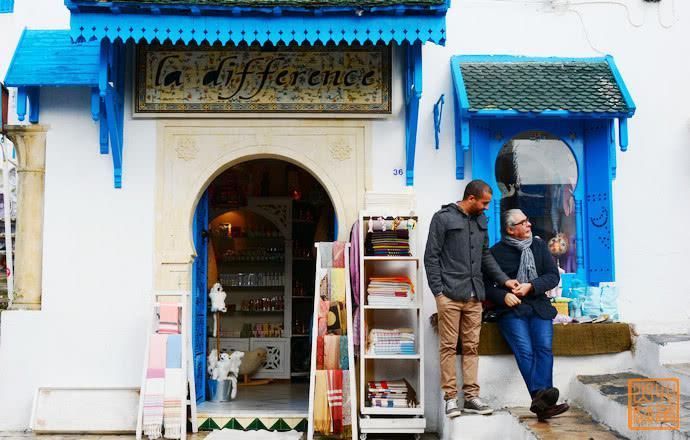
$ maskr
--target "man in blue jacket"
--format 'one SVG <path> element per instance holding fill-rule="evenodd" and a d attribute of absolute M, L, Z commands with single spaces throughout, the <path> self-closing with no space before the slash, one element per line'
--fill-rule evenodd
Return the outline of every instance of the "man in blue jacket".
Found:
<path fill-rule="evenodd" d="M 499 330 L 513 351 L 519 369 L 532 399 L 530 409 L 542 421 L 566 411 L 570 408 L 567 403 L 556 405 L 560 391 L 552 385 L 553 358 L 552 347 L 553 328 L 552 319 L 558 314 L 545 293 L 558 285 L 560 274 L 546 243 L 538 237 L 532 235 L 530 221 L 520 209 L 510 209 L 502 214 L 503 239 L 491 248 L 491 252 L 500 267 L 509 276 L 516 278 L 520 285 L 516 288 L 509 291 L 501 285 L 487 280 L 487 298 L 496 305 Z"/>
<path fill-rule="evenodd" d="M 494 411 L 479 398 L 478 371 L 478 349 L 482 315 L 481 301 L 485 299 L 484 276 L 500 285 L 510 289 L 518 287 L 517 281 L 508 277 L 500 268 L 489 251 L 488 244 L 488 220 L 483 211 L 488 209 L 492 196 L 492 191 L 489 185 L 480 180 L 473 180 L 466 186 L 462 201 L 443 206 L 441 210 L 435 213 L 431 221 L 424 259 L 428 283 L 437 303 L 440 346 L 441 387 L 444 393 L 446 415 L 451 418 L 458 416 L 462 411 L 480 414 L 489 414 Z M 462 336 L 462 364 L 464 401 L 461 409 L 458 404 L 455 362 L 459 332 Z"/>

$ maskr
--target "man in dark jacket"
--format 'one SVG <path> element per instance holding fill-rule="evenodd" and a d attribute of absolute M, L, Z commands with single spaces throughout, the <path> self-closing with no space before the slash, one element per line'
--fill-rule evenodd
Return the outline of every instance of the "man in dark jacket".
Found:
<path fill-rule="evenodd" d="M 488 222 L 484 212 L 488 208 L 492 195 L 491 188 L 482 180 L 473 180 L 466 187 L 462 201 L 443 206 L 441 210 L 435 213 L 431 221 L 424 259 L 428 282 L 437 304 L 440 345 L 441 386 L 444 393 L 446 416 L 457 417 L 462 411 L 480 414 L 489 414 L 494 411 L 479 398 L 479 387 L 477 379 L 478 361 L 478 348 L 481 326 L 482 308 L 481 301 L 485 299 L 484 275 L 497 284 L 510 288 L 517 287 L 517 281 L 509 279 L 497 264 L 488 249 Z M 455 362 L 458 337 L 460 331 L 462 335 L 462 363 L 464 404 L 462 410 L 458 406 Z"/>
<path fill-rule="evenodd" d="M 531 409 L 541 421 L 569 410 L 567 403 L 556 405 L 559 395 L 558 389 L 553 387 L 552 380 L 553 359 L 552 346 L 553 328 L 552 319 L 558 314 L 545 293 L 558 285 L 560 276 L 556 265 L 544 241 L 532 235 L 530 221 L 520 209 L 512 209 L 504 212 L 502 216 L 503 239 L 491 248 L 492 255 L 506 274 L 517 279 L 520 285 L 511 291 L 487 280 L 487 298 L 496 305 L 499 329 L 513 351 L 518 367 L 532 398 Z"/>

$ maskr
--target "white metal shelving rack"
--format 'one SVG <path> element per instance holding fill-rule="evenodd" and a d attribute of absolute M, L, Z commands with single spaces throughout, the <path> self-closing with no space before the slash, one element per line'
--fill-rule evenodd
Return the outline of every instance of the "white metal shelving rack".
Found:
<path fill-rule="evenodd" d="M 368 434 L 381 433 L 415 434 L 417 440 L 426 429 L 426 420 L 424 416 L 424 354 L 422 314 L 422 287 L 421 259 L 417 244 L 417 227 L 410 232 L 410 246 L 411 256 L 366 256 L 365 242 L 369 219 L 388 218 L 412 219 L 417 222 L 417 217 L 409 213 L 361 211 L 360 215 L 359 248 L 360 262 L 360 305 L 362 309 L 360 316 L 360 394 L 360 440 L 366 440 Z M 413 408 L 388 408 L 367 406 L 367 383 L 372 380 L 396 380 L 405 378 L 415 388 L 419 405 Z M 415 287 L 414 301 L 405 305 L 368 305 L 366 289 L 370 276 L 408 276 Z M 372 328 L 398 328 L 401 327 L 412 327 L 416 335 L 415 347 L 417 352 L 413 355 L 378 355 L 369 353 L 367 341 L 368 331 Z"/>

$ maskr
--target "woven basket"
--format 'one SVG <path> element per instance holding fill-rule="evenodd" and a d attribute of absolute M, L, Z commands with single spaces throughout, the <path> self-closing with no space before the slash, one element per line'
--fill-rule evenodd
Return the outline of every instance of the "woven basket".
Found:
<path fill-rule="evenodd" d="M 564 302 L 555 302 L 551 304 L 556 308 L 558 314 L 568 316 L 568 304 L 570 303 Z"/>

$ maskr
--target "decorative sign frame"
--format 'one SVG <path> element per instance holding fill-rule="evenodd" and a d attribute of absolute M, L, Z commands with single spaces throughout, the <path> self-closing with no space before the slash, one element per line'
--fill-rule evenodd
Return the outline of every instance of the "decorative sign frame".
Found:
<path fill-rule="evenodd" d="M 214 114 L 274 114 L 285 117 L 286 113 L 375 114 L 391 114 L 391 70 L 392 58 L 390 46 L 336 46 L 220 47 L 216 46 L 196 47 L 164 45 L 140 45 L 137 51 L 134 114 L 155 114 L 205 113 Z"/>

